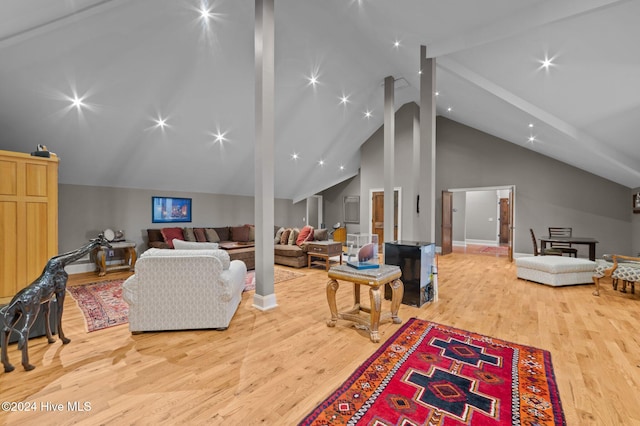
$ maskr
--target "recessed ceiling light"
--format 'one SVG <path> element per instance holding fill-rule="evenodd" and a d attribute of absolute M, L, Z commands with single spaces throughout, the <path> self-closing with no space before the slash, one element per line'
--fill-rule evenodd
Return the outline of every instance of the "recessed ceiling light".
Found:
<path fill-rule="evenodd" d="M 167 122 L 166 124 L 167 119 L 160 116 L 158 116 L 158 118 L 153 120 L 156 122 L 156 128 L 161 128 L 161 130 L 164 130 L 166 126 L 167 128 L 168 126 Z"/>
<path fill-rule="evenodd" d="M 550 68 L 556 66 L 554 62 L 555 56 L 551 57 L 549 57 L 546 53 L 545 56 L 543 60 L 541 60 L 537 61 L 542 65 L 537 69 L 543 69 L 548 72 Z"/>
<path fill-rule="evenodd" d="M 322 160 L 319 160 L 318 164 L 321 166 L 324 166 L 325 163 L 324 160 L 320 159 Z"/>
<path fill-rule="evenodd" d="M 534 142 L 536 140 L 535 136 L 531 136 L 528 138 L 528 142 Z"/>
<path fill-rule="evenodd" d="M 439 92 L 437 90 L 435 93 L 435 96 L 439 96 Z"/>
<path fill-rule="evenodd" d="M 364 114 L 364 118 L 370 119 L 372 116 L 372 111 L 371 111 L 367 109 L 363 114 Z"/>
<path fill-rule="evenodd" d="M 423 72 L 421 68 L 418 72 L 418 73 L 420 76 Z"/>
<path fill-rule="evenodd" d="M 299 155 L 300 154 L 294 153 L 292 154 L 291 155 L 291 159 L 294 160 L 298 160 L 300 158 Z"/>
<path fill-rule="evenodd" d="M 452 112 L 452 107 L 448 107 L 447 110 L 447 112 Z"/>
<path fill-rule="evenodd" d="M 75 93 L 74 96 L 71 100 L 72 104 L 72 106 L 79 110 L 84 107 L 86 107 L 86 104 L 83 102 L 84 98 L 85 97 L 78 97 L 77 93 L 76 95 Z"/>
<path fill-rule="evenodd" d="M 528 126 L 529 128 L 533 128 L 534 126 L 534 124 L 533 123 L 529 123 Z"/>
<path fill-rule="evenodd" d="M 398 40 L 397 39 L 394 43 L 394 48 L 399 48 L 400 46 L 400 41 Z"/>
<path fill-rule="evenodd" d="M 345 105 L 350 102 L 349 99 L 349 95 L 347 95 L 343 94 L 340 98 L 340 104 Z"/>
<path fill-rule="evenodd" d="M 223 132 L 218 128 L 216 132 L 216 133 L 211 132 L 211 136 L 215 137 L 214 138 L 214 143 L 219 143 L 221 144 L 229 140 L 226 136 L 227 132 Z"/>
<path fill-rule="evenodd" d="M 342 165 L 341 164 L 339 168 L 341 169 L 339 170 L 344 170 L 344 166 Z"/>
<path fill-rule="evenodd" d="M 200 11 L 200 15 L 202 19 L 208 22 L 211 17 L 213 16 L 210 9 L 205 9 L 205 5 L 203 4 L 201 7 Z"/>
<path fill-rule="evenodd" d="M 309 85 L 313 86 L 315 88 L 318 83 L 318 74 L 314 72 L 309 76 L 308 76 L 305 78 L 309 81 Z"/>

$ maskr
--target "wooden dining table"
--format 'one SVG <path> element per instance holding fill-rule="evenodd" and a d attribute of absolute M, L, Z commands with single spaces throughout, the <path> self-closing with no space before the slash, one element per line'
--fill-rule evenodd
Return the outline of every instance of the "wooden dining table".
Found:
<path fill-rule="evenodd" d="M 595 238 L 591 237 L 579 237 L 575 236 L 567 237 L 546 236 L 540 238 L 541 243 L 541 247 L 543 251 L 547 247 L 547 243 L 567 243 L 579 245 L 589 245 L 589 259 L 593 261 L 596 255 L 596 245 L 598 242 Z"/>

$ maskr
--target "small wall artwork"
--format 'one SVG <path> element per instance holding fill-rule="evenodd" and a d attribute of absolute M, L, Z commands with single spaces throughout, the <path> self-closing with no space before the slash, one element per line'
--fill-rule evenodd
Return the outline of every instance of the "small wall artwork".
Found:
<path fill-rule="evenodd" d="M 192 198 L 154 197 L 152 199 L 152 222 L 155 223 L 192 222 Z"/>

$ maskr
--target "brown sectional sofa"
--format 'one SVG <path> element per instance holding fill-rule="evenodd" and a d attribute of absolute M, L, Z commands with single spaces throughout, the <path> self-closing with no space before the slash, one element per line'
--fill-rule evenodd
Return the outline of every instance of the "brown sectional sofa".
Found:
<path fill-rule="evenodd" d="M 254 232 L 251 225 L 242 225 L 244 226 L 205 228 L 186 228 L 170 227 L 159 229 L 147 229 L 148 240 L 147 244 L 149 248 L 174 248 L 170 242 L 174 238 L 183 239 L 187 241 L 193 241 L 206 242 L 214 242 L 219 243 L 221 248 L 225 246 L 230 246 L 234 248 L 226 248 L 232 260 L 240 260 L 244 261 L 248 269 L 255 269 L 255 248 L 252 244 L 254 240 Z M 307 246 L 304 242 L 299 246 L 295 244 L 274 244 L 274 264 L 300 268 L 307 266 Z M 316 240 L 328 240 L 328 234 L 327 229 L 315 230 Z M 274 243 L 276 235 L 282 227 L 276 226 L 274 230 Z M 244 243 L 248 246 L 243 247 Z M 249 229 L 240 229 L 245 227 Z"/>

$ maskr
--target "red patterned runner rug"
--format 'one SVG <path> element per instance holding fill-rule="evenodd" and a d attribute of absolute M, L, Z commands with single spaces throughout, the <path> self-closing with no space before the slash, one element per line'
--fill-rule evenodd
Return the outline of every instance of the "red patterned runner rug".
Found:
<path fill-rule="evenodd" d="M 408 321 L 363 364 L 330 396 L 302 421 L 299 425 L 412 425 L 566 425 L 549 352 L 414 318 Z"/>
<path fill-rule="evenodd" d="M 118 325 L 128 323 L 128 305 L 122 298 L 122 287 L 123 279 L 92 283 L 78 286 L 70 286 L 66 289 L 76 301 L 79 307 L 84 314 L 87 331 L 90 332 Z"/>

